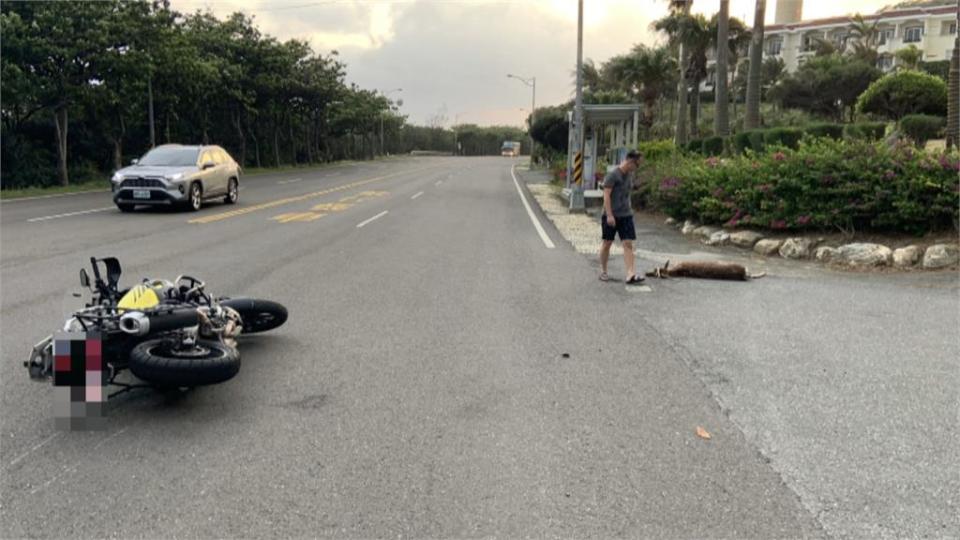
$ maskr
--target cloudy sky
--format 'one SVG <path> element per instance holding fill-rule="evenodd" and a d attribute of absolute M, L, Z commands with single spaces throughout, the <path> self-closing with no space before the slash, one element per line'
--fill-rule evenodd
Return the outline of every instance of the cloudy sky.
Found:
<path fill-rule="evenodd" d="M 537 105 L 560 103 L 570 98 L 573 91 L 572 74 L 576 56 L 577 0 L 172 0 L 172 8 L 185 12 L 208 9 L 221 18 L 238 10 L 254 17 L 261 31 L 281 39 L 297 38 L 308 41 L 318 53 L 336 50 L 347 64 L 348 79 L 365 88 L 387 91 L 402 88 L 390 97 L 403 99 L 402 111 L 415 123 L 425 123 L 441 116 L 446 122 L 521 125 L 531 106 L 531 89 L 505 75 L 509 73 L 537 79 Z M 663 39 L 648 28 L 651 22 L 667 13 L 667 0 L 585 0 L 584 57 L 600 62 L 639 43 L 653 44 Z M 876 11 L 891 1 L 881 0 L 806 0 L 804 8 L 804 19 Z M 731 14 L 752 24 L 754 0 L 731 0 Z M 694 0 L 694 12 L 711 13 L 718 9 L 719 0 Z M 768 0 L 767 21 L 772 22 L 776 0 Z"/>

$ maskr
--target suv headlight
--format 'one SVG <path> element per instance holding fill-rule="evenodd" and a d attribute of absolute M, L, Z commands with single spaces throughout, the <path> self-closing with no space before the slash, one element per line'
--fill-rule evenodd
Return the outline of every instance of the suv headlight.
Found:
<path fill-rule="evenodd" d="M 123 178 L 121 174 L 118 172 L 112 176 L 111 181 L 117 183 L 121 182 Z"/>
<path fill-rule="evenodd" d="M 166 174 L 165 179 L 169 181 L 177 181 L 183 178 L 183 173 L 175 173 L 177 174 L 167 175 Z"/>

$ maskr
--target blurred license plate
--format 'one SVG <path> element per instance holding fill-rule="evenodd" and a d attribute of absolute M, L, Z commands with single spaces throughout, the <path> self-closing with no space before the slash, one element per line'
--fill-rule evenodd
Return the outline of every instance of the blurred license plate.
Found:
<path fill-rule="evenodd" d="M 150 191 L 148 190 L 134 190 L 133 193 L 133 197 L 136 199 L 150 199 Z"/>

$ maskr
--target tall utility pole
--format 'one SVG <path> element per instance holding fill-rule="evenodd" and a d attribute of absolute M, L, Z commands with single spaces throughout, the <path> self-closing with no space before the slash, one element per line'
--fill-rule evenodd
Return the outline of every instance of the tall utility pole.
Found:
<path fill-rule="evenodd" d="M 385 155 L 384 148 L 384 117 L 382 112 L 380 118 L 380 151 L 381 155 Z M 402 92 L 402 88 L 397 88 L 381 93 L 385 97 L 392 93 L 398 92 Z"/>
<path fill-rule="evenodd" d="M 506 77 L 516 79 L 528 86 L 532 87 L 532 106 L 530 116 L 530 125 L 528 131 L 530 143 L 530 168 L 533 169 L 534 163 L 534 147 L 535 143 L 532 133 L 532 129 L 535 118 L 536 88 L 536 77 L 532 77 L 528 79 L 510 74 Z"/>
<path fill-rule="evenodd" d="M 583 150 L 583 136 L 584 132 L 583 117 L 583 0 L 578 0 L 577 52 L 575 105 L 573 113 L 572 124 L 573 135 L 572 140 L 572 148 L 568 149 L 568 153 L 576 156 L 581 154 Z M 571 186 L 571 192 L 569 202 L 569 211 L 574 212 L 584 212 L 585 206 L 583 184 L 574 182 Z"/>

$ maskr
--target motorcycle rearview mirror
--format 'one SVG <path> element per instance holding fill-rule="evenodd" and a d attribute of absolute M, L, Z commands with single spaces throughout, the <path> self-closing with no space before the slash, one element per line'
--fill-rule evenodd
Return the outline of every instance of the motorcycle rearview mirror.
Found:
<path fill-rule="evenodd" d="M 80 283 L 83 287 L 90 288 L 90 284 L 91 284 L 89 276 L 85 269 L 80 269 Z"/>

